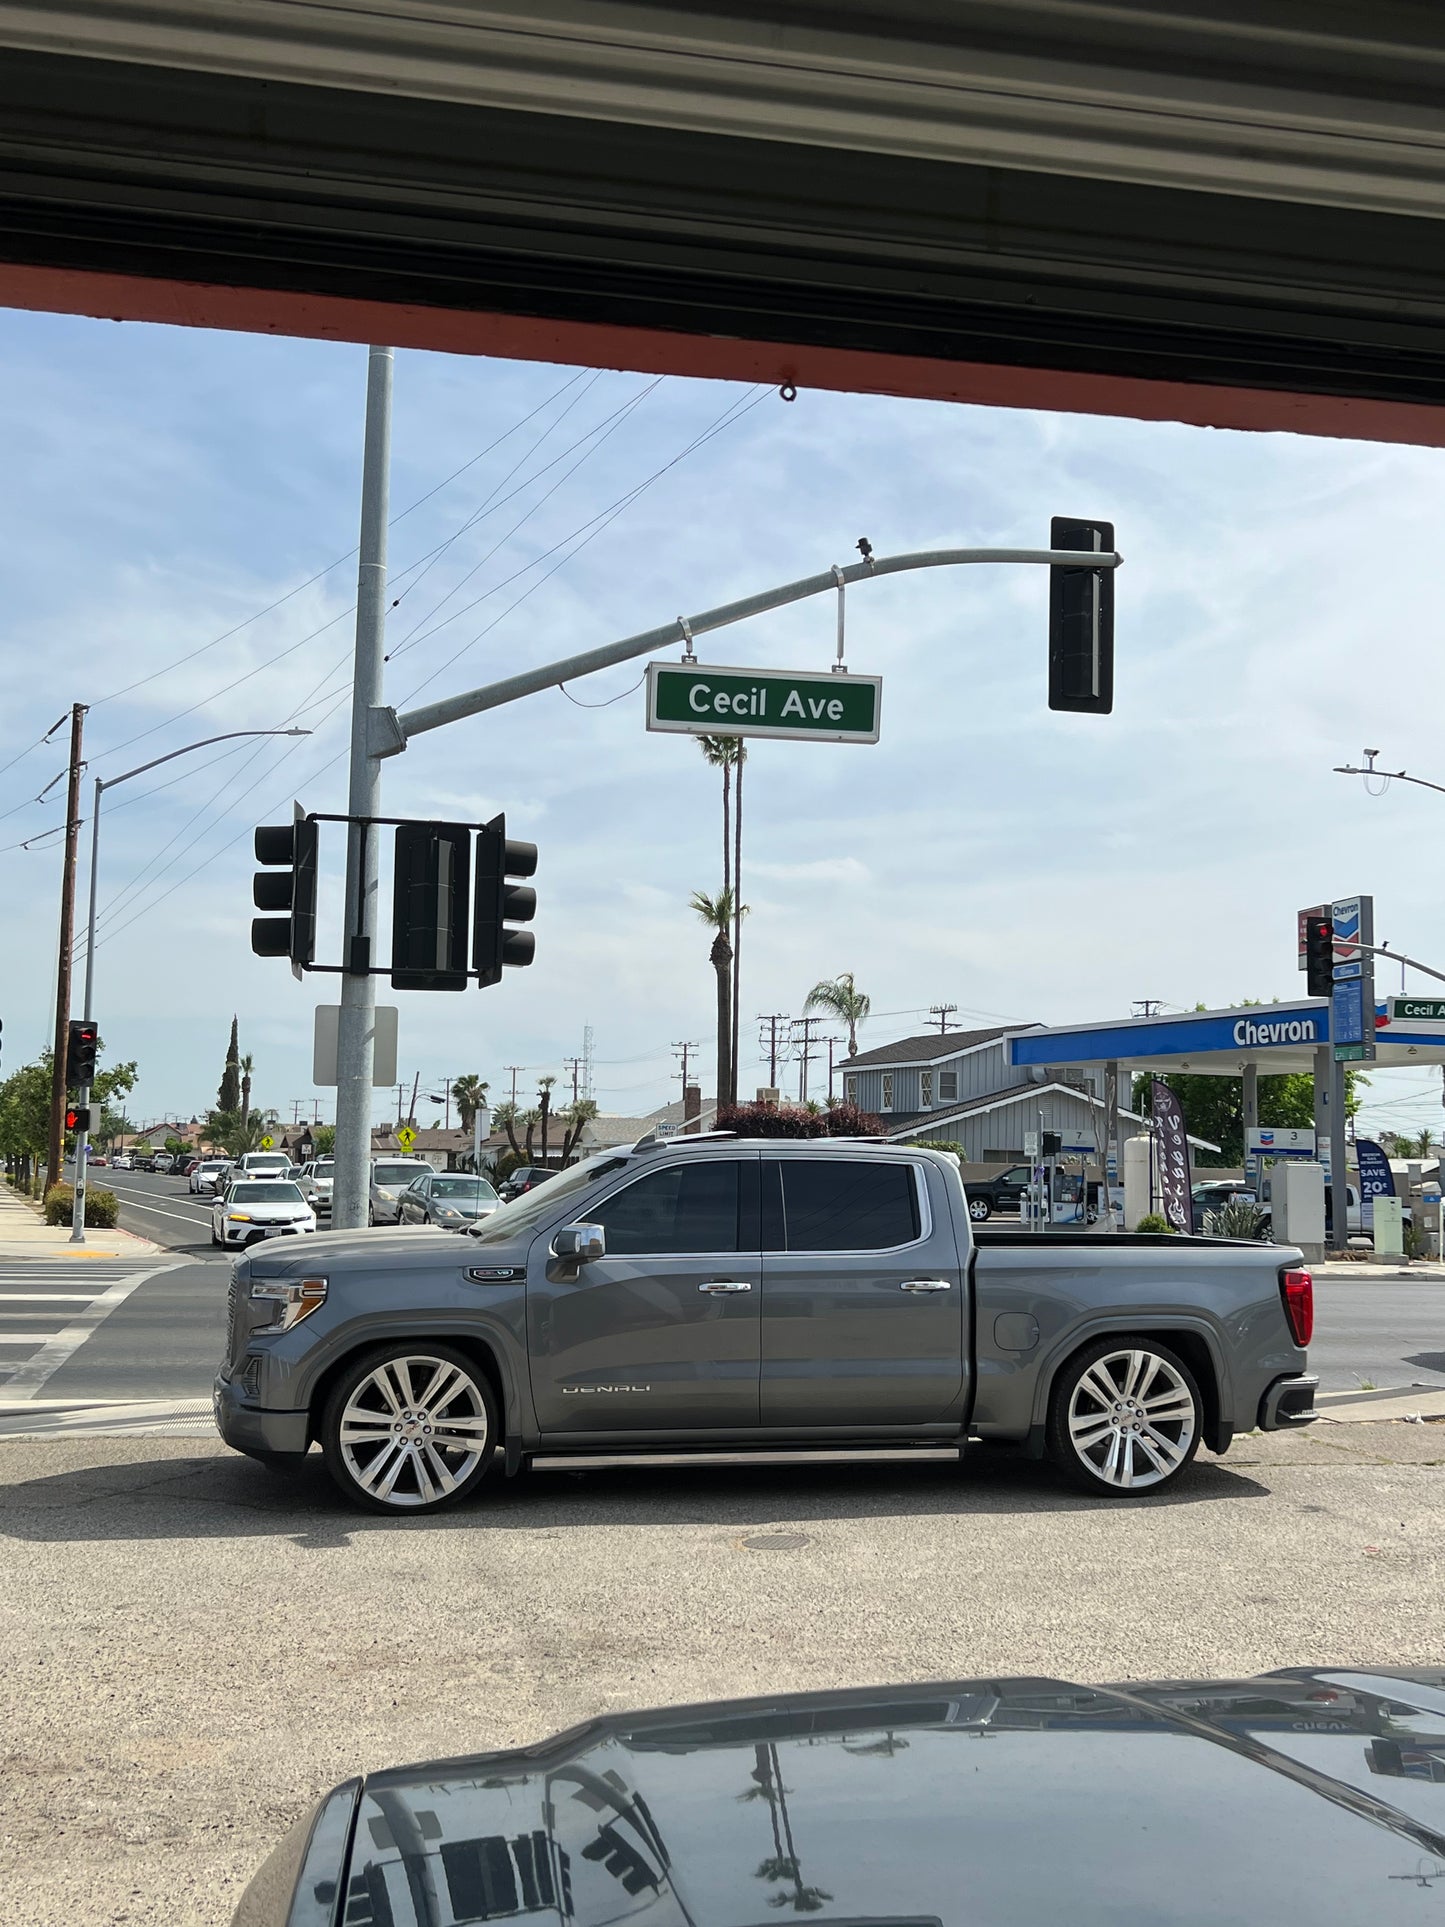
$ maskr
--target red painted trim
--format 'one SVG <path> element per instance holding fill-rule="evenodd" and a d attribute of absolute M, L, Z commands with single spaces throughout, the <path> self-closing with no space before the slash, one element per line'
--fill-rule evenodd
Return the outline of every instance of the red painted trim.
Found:
<path fill-rule="evenodd" d="M 442 352 L 803 387 L 1022 408 L 1175 421 L 1202 426 L 1295 433 L 1445 447 L 1445 407 L 1010 366 L 699 335 L 597 323 L 546 320 L 356 299 L 190 283 L 89 271 L 0 264 L 0 306 L 107 318 L 365 343 L 373 341 Z"/>

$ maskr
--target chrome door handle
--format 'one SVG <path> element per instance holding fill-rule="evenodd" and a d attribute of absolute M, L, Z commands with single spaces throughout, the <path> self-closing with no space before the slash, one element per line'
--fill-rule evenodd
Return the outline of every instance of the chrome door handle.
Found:
<path fill-rule="evenodd" d="M 903 1281 L 900 1287 L 904 1291 L 916 1293 L 929 1293 L 951 1290 L 951 1280 L 921 1278 Z"/>
<path fill-rule="evenodd" d="M 749 1292 L 753 1288 L 749 1281 L 725 1280 L 713 1280 L 701 1283 L 699 1287 L 700 1292 L 711 1294 L 732 1294 Z"/>

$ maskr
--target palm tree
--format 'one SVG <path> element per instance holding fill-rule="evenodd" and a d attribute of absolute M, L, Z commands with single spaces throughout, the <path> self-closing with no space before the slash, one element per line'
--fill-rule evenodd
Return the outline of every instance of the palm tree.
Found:
<path fill-rule="evenodd" d="M 548 1150 L 549 1124 L 551 1113 L 551 1097 L 552 1089 L 556 1082 L 556 1076 L 550 1074 L 540 1078 L 538 1086 L 538 1113 L 541 1137 L 541 1159 L 543 1166 L 547 1164 Z"/>
<path fill-rule="evenodd" d="M 853 973 L 846 972 L 831 980 L 822 980 L 811 989 L 805 1001 L 804 1010 L 819 1009 L 828 1011 L 848 1025 L 849 1056 L 857 1056 L 857 1026 L 870 1015 L 871 1000 L 868 995 L 857 990 Z"/>
<path fill-rule="evenodd" d="M 473 1131 L 477 1112 L 484 1106 L 489 1089 L 489 1083 L 475 1074 L 466 1074 L 455 1079 L 450 1092 L 457 1105 L 460 1128 L 464 1135 L 470 1136 Z"/>
<path fill-rule="evenodd" d="M 731 1016 L 731 980 L 732 948 L 729 935 L 735 917 L 731 889 L 726 889 L 714 896 L 700 890 L 693 892 L 688 905 L 715 934 L 710 953 L 710 960 L 716 974 L 717 1020 L 717 1105 L 722 1106 L 734 1102 L 731 1085 L 732 1041 Z"/>
<path fill-rule="evenodd" d="M 562 1151 L 562 1163 L 564 1167 L 569 1163 L 587 1123 L 598 1115 L 598 1105 L 594 1099 L 580 1097 L 559 1114 L 564 1122 L 564 1141 Z"/>
<path fill-rule="evenodd" d="M 250 1098 L 254 1065 L 252 1055 L 248 1053 L 239 1059 L 239 1069 L 241 1074 L 240 1097 L 240 1118 L 244 1127 L 250 1111 Z"/>
<path fill-rule="evenodd" d="M 722 771 L 722 889 L 732 900 L 730 1011 L 736 1013 L 740 1008 L 739 984 L 740 976 L 741 920 L 745 912 L 740 890 L 742 823 L 742 777 L 747 747 L 737 736 L 706 734 L 696 738 L 706 763 Z M 728 1046 L 728 1078 L 719 1087 L 719 1102 L 726 1087 L 735 1101 L 738 1067 L 738 1023 L 731 1021 Z M 737 808 L 735 822 L 732 815 L 732 781 L 735 768 L 737 781 Z"/>

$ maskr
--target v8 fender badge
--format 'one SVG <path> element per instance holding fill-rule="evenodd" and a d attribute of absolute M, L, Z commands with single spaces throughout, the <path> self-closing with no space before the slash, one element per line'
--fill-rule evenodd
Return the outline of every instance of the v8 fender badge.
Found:
<path fill-rule="evenodd" d="M 634 1393 L 649 1393 L 652 1389 L 650 1385 L 625 1384 L 605 1384 L 591 1386 L 565 1385 L 561 1388 L 564 1396 Z"/>
<path fill-rule="evenodd" d="M 469 1281 L 481 1283 L 520 1281 L 525 1278 L 525 1269 L 521 1267 L 479 1267 L 467 1267 L 465 1275 Z"/>

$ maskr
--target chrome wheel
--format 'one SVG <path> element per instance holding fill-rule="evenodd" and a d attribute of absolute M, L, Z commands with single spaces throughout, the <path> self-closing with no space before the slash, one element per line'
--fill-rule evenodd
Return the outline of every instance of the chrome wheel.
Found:
<path fill-rule="evenodd" d="M 1142 1491 L 1161 1486 L 1182 1471 L 1198 1449 L 1200 1412 L 1198 1392 L 1184 1364 L 1154 1348 L 1101 1346 L 1077 1365 L 1061 1411 L 1063 1438 L 1074 1466 L 1091 1483 L 1117 1490 Z"/>
<path fill-rule="evenodd" d="M 968 1198 L 968 1208 L 970 1219 L 976 1222 L 986 1221 L 991 1216 L 991 1207 L 988 1200 L 983 1198 Z"/>
<path fill-rule="evenodd" d="M 455 1499 L 480 1477 L 491 1454 L 493 1427 L 489 1395 L 471 1368 L 458 1357 L 437 1352 L 400 1352 L 374 1361 L 333 1401 L 327 1444 L 333 1448 L 335 1465 L 354 1494 L 380 1509 L 428 1509 Z"/>

